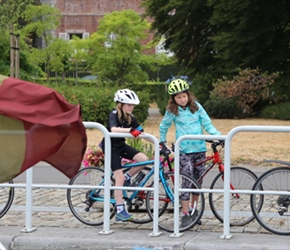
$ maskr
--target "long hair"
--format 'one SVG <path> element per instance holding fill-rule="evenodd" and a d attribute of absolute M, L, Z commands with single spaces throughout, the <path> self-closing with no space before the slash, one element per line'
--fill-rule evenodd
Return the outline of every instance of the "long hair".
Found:
<path fill-rule="evenodd" d="M 195 96 L 188 90 L 187 90 L 183 92 L 186 93 L 188 97 L 188 101 L 187 106 L 190 110 L 192 114 L 193 113 L 198 110 L 198 105 L 197 107 L 196 101 L 197 101 Z M 178 110 L 178 105 L 174 99 L 175 95 L 171 95 L 171 96 L 168 102 L 167 109 L 168 112 L 172 113 L 177 116 L 179 115 Z"/>
<path fill-rule="evenodd" d="M 118 119 L 120 123 L 127 122 L 129 124 L 131 124 L 132 118 L 132 116 L 126 113 L 124 113 L 122 109 L 123 103 L 118 102 L 116 108 L 118 115 Z"/>

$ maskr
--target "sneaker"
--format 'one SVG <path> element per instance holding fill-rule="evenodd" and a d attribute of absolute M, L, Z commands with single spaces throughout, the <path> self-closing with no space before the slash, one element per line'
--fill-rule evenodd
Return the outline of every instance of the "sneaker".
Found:
<path fill-rule="evenodd" d="M 116 214 L 116 216 L 115 221 L 118 222 L 122 222 L 131 221 L 129 220 L 133 219 L 133 215 L 128 214 L 125 210 L 122 210 L 120 213 Z"/>
<path fill-rule="evenodd" d="M 194 221 L 198 215 L 199 212 L 196 208 L 193 214 L 193 212 L 190 208 L 189 212 L 190 218 L 191 216 L 192 221 Z M 200 219 L 196 224 L 201 225 L 202 223 Z"/>
<path fill-rule="evenodd" d="M 181 220 L 181 227 L 183 228 L 189 226 L 192 222 L 192 221 L 191 217 L 187 214 L 183 215 L 183 216 Z"/>
<path fill-rule="evenodd" d="M 131 179 L 127 179 L 129 180 L 125 180 L 123 186 L 126 187 L 130 187 L 131 185 Z"/>

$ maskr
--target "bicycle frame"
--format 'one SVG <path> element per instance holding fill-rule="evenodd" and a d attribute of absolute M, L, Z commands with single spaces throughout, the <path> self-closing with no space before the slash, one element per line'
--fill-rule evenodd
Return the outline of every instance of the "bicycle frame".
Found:
<path fill-rule="evenodd" d="M 171 190 L 166 183 L 163 172 L 163 168 L 162 164 L 167 160 L 170 160 L 166 156 L 161 162 L 160 160 L 159 171 L 159 176 L 163 186 L 165 190 L 169 197 L 170 198 L 165 198 L 164 202 L 165 201 L 169 202 L 174 200 L 174 196 Z M 148 161 L 132 163 L 127 164 L 122 166 L 123 169 L 127 169 L 135 167 L 150 165 L 154 165 L 154 160 L 148 160 Z M 126 191 L 123 191 L 124 198 L 129 200 L 132 201 L 137 195 L 144 199 L 147 197 L 143 196 L 145 192 L 144 191 L 146 190 L 134 190 L 132 194 L 128 197 Z M 99 201 L 103 202 L 105 198 L 97 195 L 100 193 L 100 190 L 92 189 L 89 195 L 89 196 L 92 201 Z M 139 187 L 144 187 L 146 183 L 150 178 L 150 177 L 154 175 L 154 166 L 146 175 L 143 179 L 139 185 Z M 116 205 L 116 203 L 115 199 L 111 198 L 110 201 L 111 204 Z M 102 186 L 104 183 L 104 178 L 101 183 L 98 185 Z"/>
<path fill-rule="evenodd" d="M 213 155 L 208 156 L 203 160 L 199 161 L 194 165 L 197 166 L 212 160 L 206 167 L 205 169 L 197 181 L 199 182 L 197 183 L 201 183 L 203 179 L 210 170 L 217 164 L 218 164 L 219 173 L 220 172 L 224 172 L 224 165 L 221 159 L 218 151 L 216 147 L 218 146 L 218 144 L 212 143 L 211 147 L 213 151 Z M 239 198 L 240 197 L 238 193 L 234 194 L 234 193 L 232 195 L 237 197 L 235 198 Z M 231 182 L 230 185 L 231 190 L 235 190 L 235 189 Z M 223 181 L 224 180 L 224 176 L 222 176 Z"/>

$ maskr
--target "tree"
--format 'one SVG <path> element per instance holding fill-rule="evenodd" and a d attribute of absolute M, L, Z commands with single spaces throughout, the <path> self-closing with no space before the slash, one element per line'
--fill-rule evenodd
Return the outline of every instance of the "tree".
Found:
<path fill-rule="evenodd" d="M 39 71 L 34 64 L 36 58 L 31 57 L 31 54 L 26 53 L 28 49 L 26 43 L 34 46 L 34 43 L 30 41 L 38 37 L 44 37 L 45 43 L 48 44 L 50 37 L 47 32 L 56 28 L 58 24 L 60 16 L 60 12 L 56 9 L 48 5 L 41 5 L 40 0 L 2 0 L 0 3 L 0 30 L 3 30 L 4 34 L 8 31 L 10 34 L 10 52 L 10 76 L 18 78 L 20 77 L 20 62 L 24 62 L 23 68 L 21 65 L 21 69 L 26 70 L 32 70 L 34 73 Z M 32 64 L 28 60 L 32 58 Z M 20 48 L 20 43 L 21 45 L 21 51 Z"/>
<path fill-rule="evenodd" d="M 212 38 L 214 42 L 214 57 L 218 59 L 218 63 L 219 67 L 227 69 L 228 72 L 233 72 L 237 68 L 254 68 L 258 67 L 263 71 L 275 72 L 279 71 L 285 72 L 289 72 L 290 66 L 290 48 L 289 44 L 290 38 L 290 1 L 265 1 L 237 0 L 233 1 L 223 0 L 219 1 L 209 0 L 209 4 L 214 10 L 212 15 L 209 20 L 212 27 L 214 27 L 217 31 Z"/>
<path fill-rule="evenodd" d="M 142 66 L 150 64 L 154 61 L 153 57 L 143 53 L 148 47 L 140 43 L 148 36 L 149 25 L 148 21 L 141 19 L 137 12 L 130 10 L 125 10 L 123 11 L 115 11 L 109 14 L 104 15 L 103 19 L 100 21 L 97 32 L 93 33 L 89 40 L 89 48 L 88 63 L 92 66 L 92 71 L 98 75 L 98 79 L 108 79 L 116 82 L 120 86 L 126 82 L 131 83 L 139 82 L 148 78 L 147 73 L 142 70 Z"/>
<path fill-rule="evenodd" d="M 52 39 L 51 31 L 57 28 L 60 22 L 61 14 L 59 10 L 53 7 L 46 4 L 40 5 L 35 5 L 29 4 L 24 10 L 21 14 L 21 16 L 27 24 L 21 29 L 21 34 L 26 37 L 30 37 L 34 35 L 34 34 L 38 37 L 44 37 L 44 46 L 48 46 Z"/>
<path fill-rule="evenodd" d="M 84 62 L 87 61 L 88 56 L 89 40 L 90 39 L 82 39 L 74 35 L 72 40 L 70 40 L 70 45 L 74 53 L 72 53 L 71 58 L 70 58 L 75 70 L 76 74 L 76 85 L 78 81 L 78 73 L 79 69 L 84 70 Z M 86 64 L 85 68 L 87 66 Z"/>
<path fill-rule="evenodd" d="M 153 19 L 151 26 L 151 31 L 155 32 L 155 39 L 159 40 L 164 37 L 165 39 L 165 49 L 171 50 L 175 55 L 179 63 L 186 67 L 190 71 L 193 73 L 202 72 L 206 72 L 209 67 L 214 67 L 214 59 L 212 55 L 213 45 L 212 41 L 208 38 L 214 34 L 214 27 L 210 26 L 208 21 L 212 14 L 212 8 L 207 5 L 206 1 L 184 0 L 173 1 L 171 0 L 143 0 L 143 5 L 146 9 L 145 14 Z"/>
<path fill-rule="evenodd" d="M 63 73 L 68 65 L 69 58 L 71 53 L 71 49 L 66 42 L 60 40 L 53 37 L 50 31 L 55 29 L 59 24 L 61 16 L 60 11 L 55 8 L 45 4 L 42 5 L 30 5 L 23 11 L 22 16 L 24 20 L 27 24 L 21 29 L 21 34 L 27 38 L 32 37 L 35 33 L 36 37 L 42 37 L 44 42 L 44 49 L 31 48 L 31 57 L 34 62 L 37 62 L 38 65 L 45 65 L 45 68 L 48 79 L 51 71 Z M 32 47 L 34 43 L 30 43 Z"/>
<path fill-rule="evenodd" d="M 145 15 L 151 17 L 153 21 L 150 29 L 155 32 L 155 38 L 160 39 L 163 35 L 166 39 L 165 48 L 174 52 L 180 64 L 186 67 L 187 74 L 193 77 L 197 76 L 198 80 L 194 79 L 194 83 L 203 95 L 203 99 L 207 99 L 204 93 L 208 93 L 212 88 L 212 83 L 223 75 L 231 77 L 236 73 L 236 69 L 254 68 L 258 67 L 262 72 L 282 72 L 275 85 L 276 93 L 282 93 L 287 89 L 290 96 L 289 80 L 290 70 L 290 48 L 289 44 L 290 38 L 290 1 L 285 1 L 239 0 L 233 1 L 223 0 L 219 1 L 211 0 L 204 1 L 186 0 L 143 0 L 142 5 L 146 8 Z M 199 79 L 208 79 L 205 84 Z"/>
<path fill-rule="evenodd" d="M 0 27 L 4 30 L 9 30 L 10 36 L 10 76 L 13 77 L 19 78 L 19 70 L 20 68 L 19 62 L 20 55 L 19 57 L 20 43 L 18 30 L 20 25 L 20 17 L 22 12 L 28 4 L 33 3 L 33 0 L 2 0 L 0 3 Z"/>

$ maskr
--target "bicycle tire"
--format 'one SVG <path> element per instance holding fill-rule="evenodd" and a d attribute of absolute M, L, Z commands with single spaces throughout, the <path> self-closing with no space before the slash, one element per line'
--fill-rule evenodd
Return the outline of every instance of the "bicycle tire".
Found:
<path fill-rule="evenodd" d="M 14 196 L 14 187 L 4 187 L 0 188 L 0 200 L 2 204 L 4 204 L 3 208 L 1 205 L 0 210 L 0 218 L 1 218 L 7 213 L 11 206 L 13 202 Z M 13 181 L 11 180 L 10 179 L 9 184 L 13 184 Z"/>
<path fill-rule="evenodd" d="M 140 190 L 135 198 L 133 199 L 130 197 L 134 191 L 129 191 L 125 190 L 123 191 L 124 197 L 127 197 L 126 202 L 128 213 L 132 214 L 133 215 L 133 219 L 129 222 L 137 223 L 135 224 L 141 224 L 148 223 L 152 221 L 152 218 L 148 215 L 146 207 L 146 202 L 147 192 L 149 191 L 144 190 Z M 153 183 L 154 175 L 152 175 L 147 181 L 144 186 L 145 187 L 151 187 Z M 140 171 L 144 172 L 147 175 L 151 170 L 151 168 L 147 166 Z M 132 177 L 131 183 L 134 183 L 135 179 L 138 174 L 137 174 Z M 130 169 L 125 169 L 124 172 L 128 171 Z"/>
<path fill-rule="evenodd" d="M 256 209 L 256 198 L 257 194 L 251 194 L 251 205 L 253 213 L 256 219 L 261 226 L 265 229 L 275 234 L 282 235 L 290 235 L 290 213 L 289 209 L 290 201 L 290 195 L 267 194 L 263 194 L 263 204 L 261 209 L 259 210 Z M 263 191 L 290 191 L 290 168 L 285 166 L 271 169 L 262 174 L 258 179 L 254 185 L 253 190 L 258 190 L 259 185 L 263 187 Z"/>
<path fill-rule="evenodd" d="M 232 193 L 230 196 L 230 226 L 243 226 L 251 222 L 255 218 L 252 212 L 250 202 L 251 194 L 236 194 Z M 230 171 L 230 182 L 234 187 L 235 189 L 240 190 L 246 189 L 247 190 L 252 190 L 254 184 L 257 179 L 256 174 L 250 170 L 246 168 L 237 166 L 238 167 L 232 167 Z M 213 213 L 218 220 L 223 223 L 224 219 L 223 215 L 224 213 L 224 206 L 223 208 L 224 200 L 224 193 L 209 193 L 209 201 L 210 207 Z M 224 189 L 224 183 L 223 179 L 224 173 L 222 172 L 216 176 L 211 185 L 209 189 Z M 258 211 L 262 205 L 262 200 L 261 199 L 257 207 Z"/>
<path fill-rule="evenodd" d="M 164 230 L 168 232 L 174 232 L 174 202 L 170 199 L 168 195 L 165 190 L 160 180 L 159 183 L 162 187 L 159 188 L 159 206 L 164 203 L 159 211 L 159 227 Z M 205 203 L 204 193 L 199 193 L 199 198 L 198 203 L 195 208 L 198 210 L 198 214 L 195 218 L 190 224 L 185 227 L 180 226 L 179 231 L 182 232 L 190 229 L 199 222 L 203 214 Z M 147 211 L 152 220 L 154 215 L 153 212 L 153 202 L 151 202 L 154 196 L 153 191 L 148 191 L 146 201 Z M 200 187 L 198 183 L 192 178 L 184 173 L 180 173 L 179 176 L 180 189 L 183 177 L 186 181 L 191 182 L 192 189 L 199 189 Z M 164 177 L 168 186 L 169 186 L 174 195 L 174 171 L 170 172 L 164 173 Z M 180 210 L 180 220 L 182 217 L 182 213 Z M 193 190 L 192 194 L 197 194 Z"/>
<path fill-rule="evenodd" d="M 80 189 L 67 189 L 67 199 L 69 207 L 74 216 L 81 222 L 87 225 L 98 226 L 103 224 L 104 202 L 92 200 L 89 196 L 89 192 L 93 190 L 89 188 L 82 188 Z M 80 170 L 75 177 L 70 180 L 69 185 L 78 185 L 103 186 L 104 170 L 97 167 L 88 167 Z M 114 216 L 115 212 L 115 208 L 114 204 L 110 203 L 110 219 Z M 103 198 L 104 196 L 104 189 L 96 189 L 95 194 Z M 111 196 L 114 194 L 111 192 Z"/>

